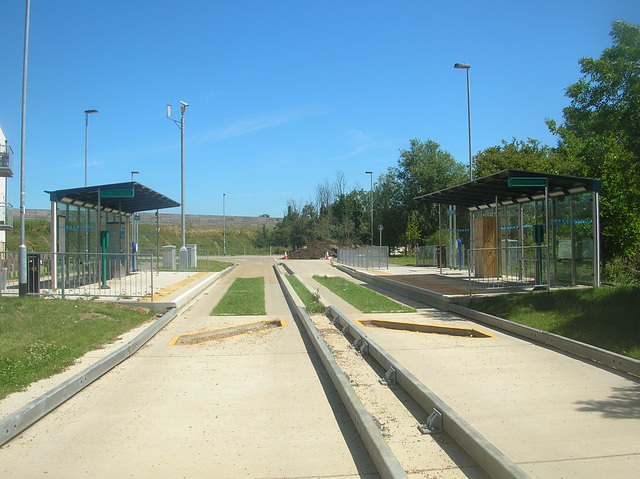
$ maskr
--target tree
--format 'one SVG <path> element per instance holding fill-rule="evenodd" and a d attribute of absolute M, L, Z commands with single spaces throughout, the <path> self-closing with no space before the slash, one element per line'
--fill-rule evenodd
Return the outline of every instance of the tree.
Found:
<path fill-rule="evenodd" d="M 437 206 L 416 200 L 416 197 L 465 182 L 468 175 L 463 164 L 457 163 L 450 153 L 441 149 L 439 144 L 431 140 L 424 142 L 412 139 L 408 150 L 401 150 L 397 168 L 395 170 L 397 180 L 401 186 L 401 207 L 398 213 L 402 219 L 402 223 L 406 225 L 411 213 L 415 211 L 420 227 L 421 237 L 427 237 L 437 230 L 438 219 Z"/>
<path fill-rule="evenodd" d="M 550 147 L 542 144 L 537 140 L 529 138 L 525 141 L 513 139 L 508 143 L 503 139 L 501 145 L 490 147 L 477 153 L 474 158 L 476 175 L 482 177 L 507 169 L 517 169 L 538 172 L 560 174 L 563 167 L 558 154 Z"/>
<path fill-rule="evenodd" d="M 566 96 L 571 100 L 570 105 L 563 110 L 564 124 L 558 125 L 552 120 L 546 120 L 550 130 L 559 137 L 558 151 L 565 161 L 568 169 L 574 174 L 605 180 L 601 194 L 602 242 L 603 260 L 618 256 L 628 256 L 640 249 L 640 27 L 616 20 L 612 25 L 611 36 L 614 44 L 603 52 L 599 59 L 584 58 L 579 61 L 583 77 L 566 89 Z"/>
<path fill-rule="evenodd" d="M 405 234 L 406 239 L 412 250 L 414 250 L 420 240 L 420 228 L 417 214 L 414 210 L 410 215 L 408 220 L 406 229 Z"/>

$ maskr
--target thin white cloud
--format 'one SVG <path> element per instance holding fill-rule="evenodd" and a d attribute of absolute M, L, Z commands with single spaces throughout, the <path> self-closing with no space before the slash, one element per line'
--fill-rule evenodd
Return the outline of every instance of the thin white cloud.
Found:
<path fill-rule="evenodd" d="M 228 125 L 214 129 L 206 133 L 201 136 L 201 142 L 218 141 L 242 136 L 265 129 L 273 128 L 302 119 L 317 116 L 325 112 L 317 109 L 311 110 L 297 109 L 299 110 L 287 110 L 263 113 L 252 118 L 236 120 Z"/>
<path fill-rule="evenodd" d="M 388 147 L 389 143 L 377 140 L 360 130 L 351 130 L 345 133 L 347 141 L 351 146 L 351 151 L 345 154 L 332 158 L 332 161 L 338 161 L 348 159 L 370 151 Z"/>

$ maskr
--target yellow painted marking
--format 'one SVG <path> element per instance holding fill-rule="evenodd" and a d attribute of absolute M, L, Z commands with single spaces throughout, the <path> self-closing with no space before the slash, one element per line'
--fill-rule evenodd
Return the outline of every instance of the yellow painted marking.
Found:
<path fill-rule="evenodd" d="M 198 279 L 207 274 L 206 272 L 199 272 L 180 281 L 157 292 L 154 292 L 154 300 L 164 297 L 174 292 L 184 286 Z M 151 302 L 151 296 L 140 299 L 140 302 Z"/>
<path fill-rule="evenodd" d="M 240 328 L 245 328 L 250 326 L 264 323 L 275 322 L 279 323 L 279 326 L 274 327 L 286 327 L 287 325 L 285 320 L 268 320 L 266 321 L 260 321 L 247 323 L 208 330 L 174 336 L 168 344 L 167 346 L 189 346 L 206 344 L 224 339 L 228 339 L 253 333 L 245 332 Z M 240 331 L 236 334 L 222 338 L 218 338 L 193 344 L 176 344 L 182 337 L 196 336 L 202 334 L 220 332 L 225 330 L 236 329 L 236 328 Z M 258 332 L 269 331 L 267 329 Z"/>
<path fill-rule="evenodd" d="M 363 326 L 374 326 L 397 330 L 401 330 L 426 333 L 450 335 L 464 337 L 487 338 L 495 338 L 496 336 L 481 330 L 471 328 L 437 325 L 385 320 L 369 319 L 367 320 L 357 320 L 356 322 Z"/>

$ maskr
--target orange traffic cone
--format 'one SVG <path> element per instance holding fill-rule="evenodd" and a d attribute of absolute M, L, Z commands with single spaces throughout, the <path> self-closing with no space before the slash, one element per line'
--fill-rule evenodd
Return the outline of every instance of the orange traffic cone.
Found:
<path fill-rule="evenodd" d="M 325 260 L 329 260 L 329 253 L 327 249 L 325 255 Z"/>
<path fill-rule="evenodd" d="M 287 252 L 285 249 L 284 258 L 285 260 L 288 259 Z"/>

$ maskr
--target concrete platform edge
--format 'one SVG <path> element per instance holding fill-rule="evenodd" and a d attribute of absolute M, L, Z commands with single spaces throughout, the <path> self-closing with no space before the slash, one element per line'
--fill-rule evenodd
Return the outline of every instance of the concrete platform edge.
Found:
<path fill-rule="evenodd" d="M 467 317 L 475 321 L 515 334 L 519 336 L 574 355 L 632 375 L 640 377 L 640 361 L 587 344 L 544 331 L 539 330 L 484 313 L 459 305 L 451 303 L 449 309 L 452 312 Z"/>
<path fill-rule="evenodd" d="M 131 356 L 177 315 L 177 309 L 172 309 L 156 321 L 128 343 L 36 399 L 32 401 L 14 413 L 0 421 L 0 446 L 9 441 L 62 404 L 94 381 Z"/>
<path fill-rule="evenodd" d="M 337 268 L 356 278 L 442 310 L 451 312 L 516 335 L 521 337 L 605 366 L 640 378 L 640 361 L 584 343 L 544 331 L 539 330 L 471 309 L 455 303 L 452 299 L 440 294 L 373 274 L 364 272 L 342 265 L 335 264 Z"/>
<path fill-rule="evenodd" d="M 446 296 L 414 286 L 366 272 L 361 271 L 335 263 L 336 268 L 360 280 L 394 292 L 407 297 L 430 305 L 438 309 L 446 311 L 449 307 L 451 300 Z"/>
<path fill-rule="evenodd" d="M 154 306 L 168 309 L 161 318 L 155 321 L 147 328 L 126 344 L 51 390 L 32 401 L 0 421 L 0 446 L 6 443 L 65 402 L 100 377 L 131 356 L 176 316 L 180 310 L 214 282 L 232 270 L 235 265 L 208 277 L 181 295 L 173 301 L 167 302 L 144 304 L 150 306 L 153 311 L 157 311 Z M 131 302 L 134 307 L 142 304 Z"/>

